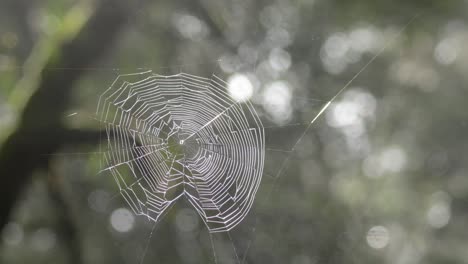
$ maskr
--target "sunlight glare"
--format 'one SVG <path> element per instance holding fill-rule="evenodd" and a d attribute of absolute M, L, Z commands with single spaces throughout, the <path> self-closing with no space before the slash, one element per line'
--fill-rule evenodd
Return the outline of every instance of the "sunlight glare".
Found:
<path fill-rule="evenodd" d="M 253 93 L 253 85 L 252 83 L 246 75 L 242 74 L 235 74 L 228 78 L 228 92 L 232 99 L 239 102 L 244 102 L 248 100 L 252 97 Z"/>

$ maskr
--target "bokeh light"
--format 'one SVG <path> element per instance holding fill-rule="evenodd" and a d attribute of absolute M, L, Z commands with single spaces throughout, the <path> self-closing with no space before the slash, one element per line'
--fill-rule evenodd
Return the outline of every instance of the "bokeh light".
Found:
<path fill-rule="evenodd" d="M 14 222 L 11 222 L 7 224 L 7 225 L 2 231 L 2 236 L 3 242 L 9 245 L 17 245 L 21 243 L 24 237 L 24 233 L 23 228 L 19 224 Z"/>
<path fill-rule="evenodd" d="M 199 217 L 195 211 L 193 209 L 189 208 L 184 208 L 180 210 L 177 213 L 175 221 L 177 227 L 179 231 L 184 232 L 191 232 L 197 228 L 199 224 Z"/>
<path fill-rule="evenodd" d="M 111 213 L 110 218 L 110 223 L 113 229 L 119 232 L 124 233 L 131 231 L 133 229 L 135 222 L 135 218 L 132 212 L 125 208 L 118 208 Z"/>
<path fill-rule="evenodd" d="M 371 248 L 377 249 L 381 249 L 385 248 L 388 244 L 390 240 L 390 236 L 389 232 L 387 228 L 383 226 L 374 226 L 369 229 L 367 233 L 366 240 L 368 244 Z"/>
<path fill-rule="evenodd" d="M 277 81 L 267 84 L 263 89 L 262 94 L 263 106 L 274 122 L 279 123 L 284 123 L 289 120 L 292 114 L 291 102 L 292 96 L 292 90 L 290 86 L 287 82 L 283 81 Z"/>

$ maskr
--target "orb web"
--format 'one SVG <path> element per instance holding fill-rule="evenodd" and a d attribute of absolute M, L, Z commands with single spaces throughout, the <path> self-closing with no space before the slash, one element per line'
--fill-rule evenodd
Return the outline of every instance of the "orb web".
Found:
<path fill-rule="evenodd" d="M 121 194 L 135 214 L 145 216 L 156 223 L 180 197 L 185 197 L 196 210 L 210 232 L 219 232 L 228 231 L 241 222 L 251 208 L 262 177 L 265 157 L 265 136 L 263 126 L 253 106 L 247 101 L 233 101 L 226 90 L 227 83 L 214 75 L 210 79 L 183 73 L 167 76 L 155 74 L 150 72 L 120 75 L 100 97 L 96 115 L 105 128 L 107 145 L 103 156 L 106 166 L 104 170 L 110 172 L 118 186 Z"/>

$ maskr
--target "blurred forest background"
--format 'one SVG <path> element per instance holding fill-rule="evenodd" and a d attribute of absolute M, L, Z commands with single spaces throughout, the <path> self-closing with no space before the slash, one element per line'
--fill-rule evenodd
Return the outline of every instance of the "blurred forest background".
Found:
<path fill-rule="evenodd" d="M 377 1 L 373 0 L 210 1 L 38 0 L 0 0 L 0 263 L 286 263 L 299 264 L 334 263 L 466 263 L 468 259 L 468 113 L 465 109 L 468 92 L 468 52 L 464 47 L 468 41 L 468 2 L 464 0 Z M 138 72 L 148 68 L 159 74 L 189 73 L 209 77 L 213 73 L 225 80 L 238 80 L 254 89 L 252 101 L 261 109 L 265 124 L 276 125 L 310 122 L 321 107 L 346 86 L 323 115 L 318 118 L 301 142 L 278 179 L 264 175 L 254 206 L 245 220 L 229 233 L 209 235 L 203 223 L 187 203 L 179 202 L 156 227 L 144 217 L 134 217 L 121 197 L 111 176 L 100 172 L 98 149 L 102 134 L 94 115 L 99 96 L 119 74 Z M 305 127 L 280 132 L 270 141 L 286 150 Z M 282 157 L 266 154 L 266 171 L 274 174 L 280 169 L 276 163 Z"/>

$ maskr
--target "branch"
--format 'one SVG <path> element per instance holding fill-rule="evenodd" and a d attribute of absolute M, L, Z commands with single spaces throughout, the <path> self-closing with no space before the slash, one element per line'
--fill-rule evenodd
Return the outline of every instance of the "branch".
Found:
<path fill-rule="evenodd" d="M 2 190 L 0 194 L 0 230 L 7 223 L 12 209 L 23 187 L 28 181 L 33 171 L 40 168 L 47 168 L 51 156 L 42 154 L 54 153 L 70 139 L 78 141 L 86 141 L 93 138 L 91 134 L 75 131 L 68 135 L 60 119 L 70 102 L 72 85 L 84 72 L 88 68 L 109 49 L 109 45 L 115 41 L 119 32 L 125 24 L 128 18 L 135 10 L 135 5 L 133 1 L 119 0 L 104 0 L 99 2 L 93 14 L 75 37 L 69 41 L 61 44 L 48 59 L 40 74 L 40 80 L 37 87 L 26 104 L 18 127 L 6 140 L 0 151 L 0 176 L 3 177 Z M 65 75 L 59 72 L 46 70 L 51 67 L 58 68 L 70 68 L 77 69 Z"/>

